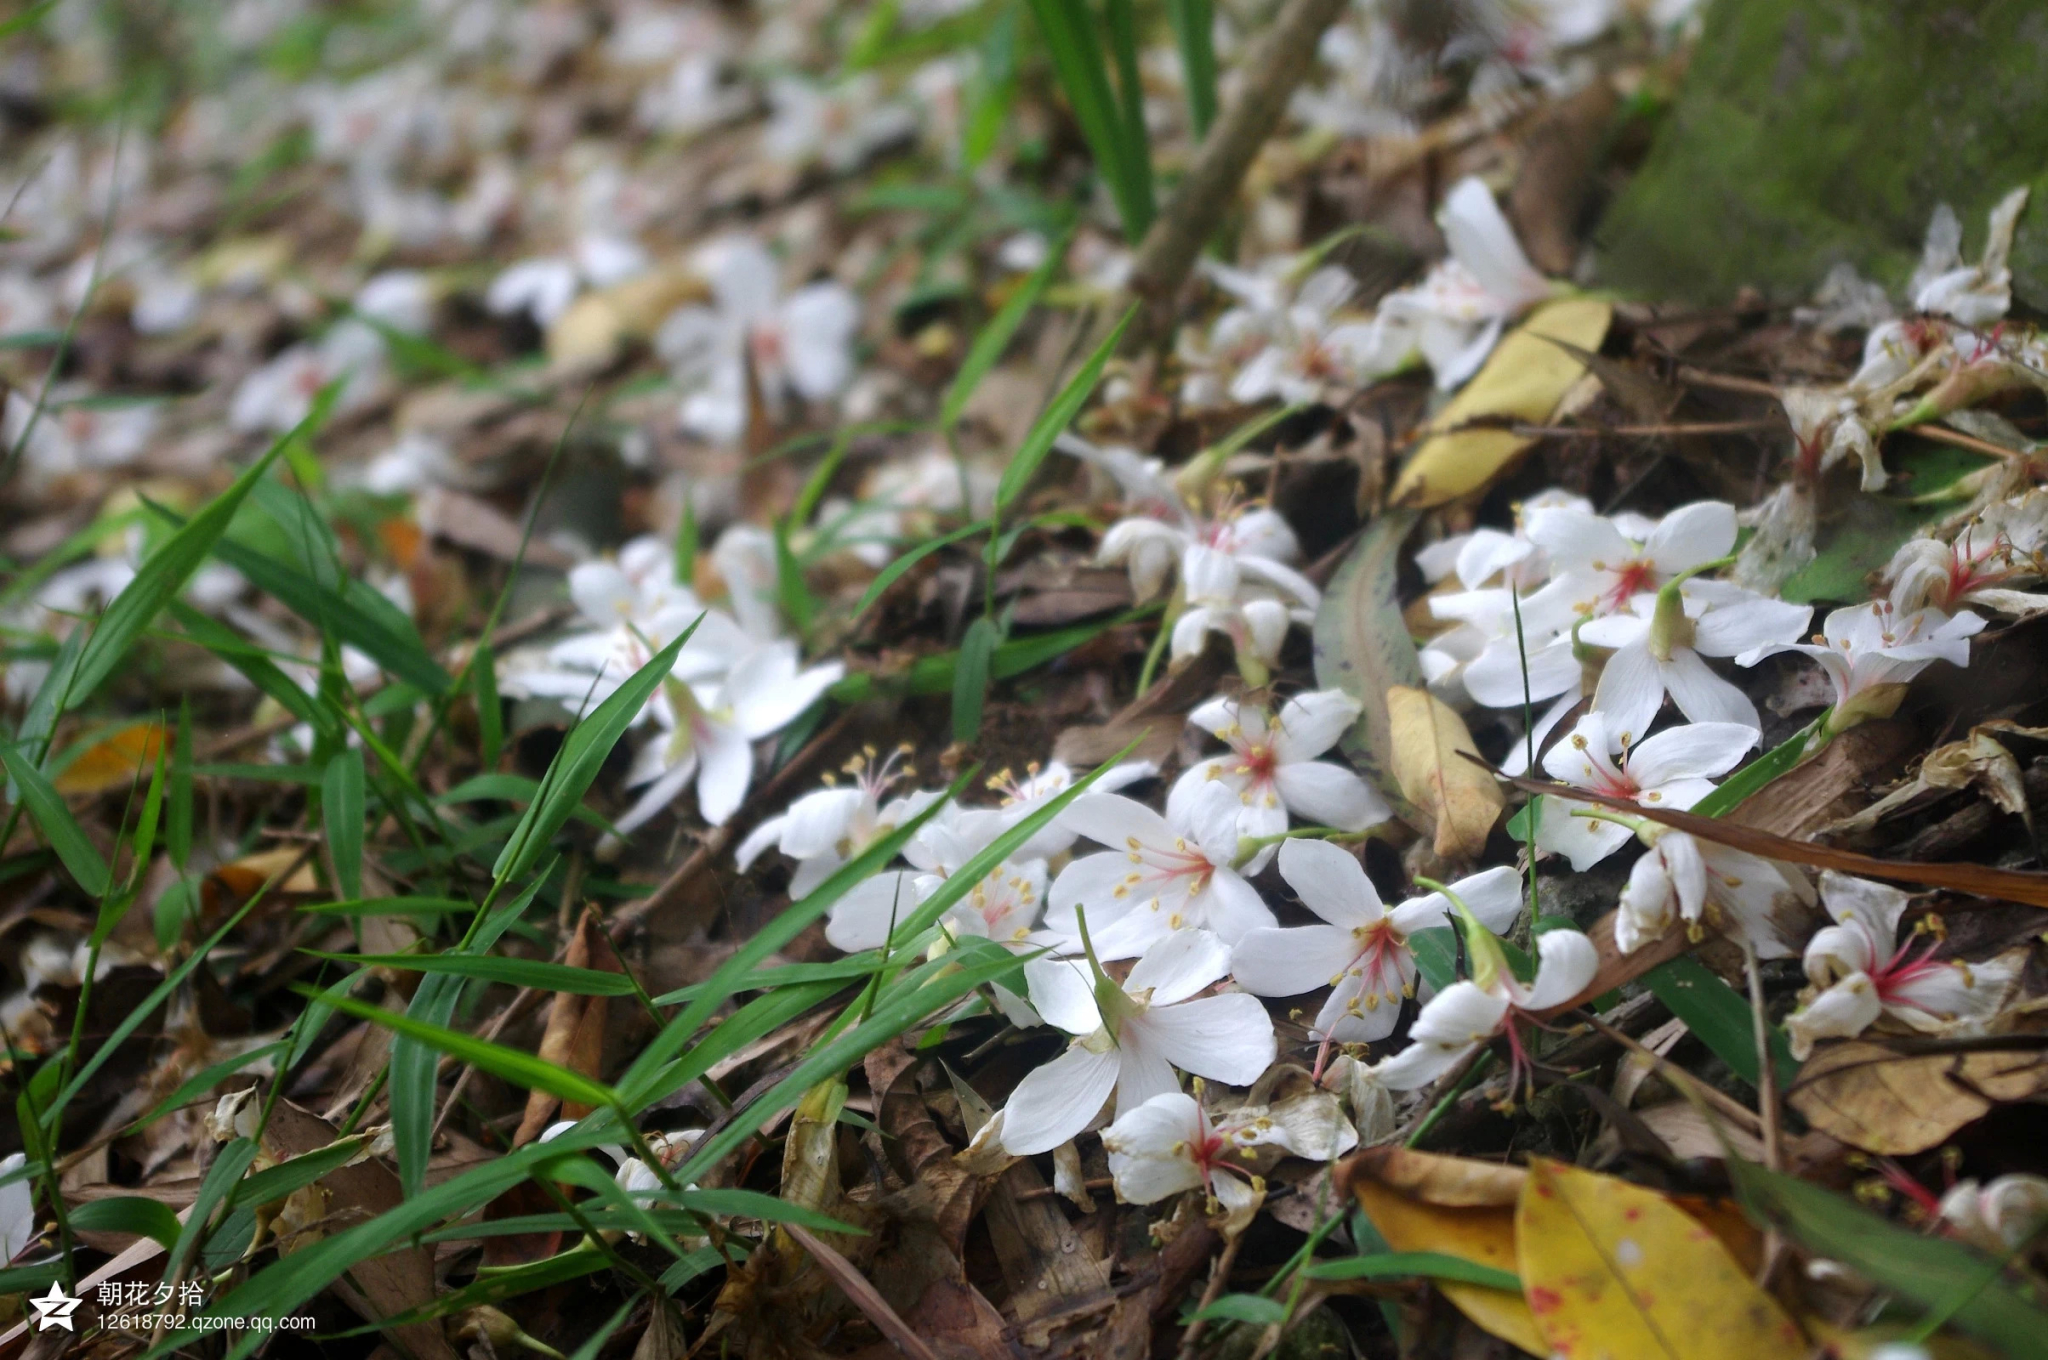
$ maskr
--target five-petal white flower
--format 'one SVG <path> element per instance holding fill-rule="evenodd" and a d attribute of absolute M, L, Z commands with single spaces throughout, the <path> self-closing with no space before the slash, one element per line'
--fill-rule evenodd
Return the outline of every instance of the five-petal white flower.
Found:
<path fill-rule="evenodd" d="M 1228 947 L 1250 930 L 1276 922 L 1259 895 L 1233 866 L 1239 845 L 1239 799 L 1225 785 L 1211 783 L 1197 793 L 1178 816 L 1167 818 L 1126 797 L 1091 793 L 1079 797 L 1062 817 L 1068 828 L 1113 849 L 1073 861 L 1053 881 L 1047 924 L 1056 933 L 1078 943 L 1080 932 L 1078 912 L 1085 910 L 1094 948 L 1103 959 L 1135 958 L 1177 931 L 1213 931 Z"/>
<path fill-rule="evenodd" d="M 1688 810 L 1714 788 L 1712 780 L 1734 768 L 1758 741 L 1758 731 L 1742 723 L 1696 723 L 1670 728 L 1624 750 L 1618 763 L 1611 753 L 1616 745 L 1609 715 L 1596 708 L 1583 716 L 1570 733 L 1543 756 L 1543 767 L 1553 778 L 1589 791 L 1658 807 Z M 1540 849 L 1568 856 L 1574 872 L 1584 872 L 1630 840 L 1630 828 L 1612 821 L 1574 814 L 1592 805 L 1553 795 L 1544 799 L 1535 837 Z"/>
<path fill-rule="evenodd" d="M 1345 1043 L 1380 1041 L 1393 1031 L 1402 1001 L 1416 991 L 1416 967 L 1408 940 L 1418 930 L 1451 925 L 1453 908 L 1444 894 L 1432 891 L 1387 911 L 1355 855 L 1327 842 L 1290 838 L 1279 854 L 1279 872 L 1308 908 L 1328 924 L 1287 928 L 1265 928 L 1249 931 L 1232 950 L 1232 972 L 1239 985 L 1256 995 L 1284 998 L 1327 987 L 1331 990 L 1311 1028 L 1311 1037 Z M 1502 865 L 1447 885 L 1489 931 L 1504 932 L 1518 913 L 1522 899 L 1520 876 L 1511 868 Z"/>
<path fill-rule="evenodd" d="M 1815 933 L 1806 948 L 1803 967 L 1817 992 L 1785 1021 L 1793 1055 L 1804 1061 L 1818 1038 L 1852 1038 L 1882 1017 L 1923 1033 L 1968 1033 L 1998 1011 L 2019 969 L 2009 957 L 1972 964 L 1932 958 L 1939 941 L 1933 937 L 1916 952 L 1912 935 L 1898 942 L 1898 923 L 1910 904 L 1912 895 L 1888 885 L 1824 870 L 1820 881 L 1821 903 L 1836 923 Z"/>
<path fill-rule="evenodd" d="M 1536 940 L 1538 959 L 1536 975 L 1528 985 L 1516 979 L 1496 945 L 1470 949 L 1475 965 L 1473 978 L 1455 982 L 1426 1004 L 1409 1030 L 1410 1045 L 1374 1068 L 1386 1087 L 1397 1091 L 1416 1090 L 1438 1079 L 1479 1046 L 1505 1032 L 1515 1056 L 1513 1079 L 1518 1081 L 1524 1061 L 1517 1024 L 1520 1013 L 1542 1011 L 1571 1001 L 1592 979 L 1598 969 L 1598 952 L 1587 936 L 1575 930 L 1557 929 L 1541 933 Z M 1476 932 L 1467 928 L 1468 947 Z"/>
<path fill-rule="evenodd" d="M 1273 836 L 1286 830 L 1290 812 L 1310 823 L 1356 832 L 1388 819 L 1392 809 L 1356 773 L 1340 765 L 1316 759 L 1330 749 L 1357 718 L 1361 704 L 1338 689 L 1302 693 L 1287 701 L 1275 716 L 1268 708 L 1225 697 L 1214 698 L 1190 713 L 1189 724 L 1208 731 L 1230 748 L 1230 754 L 1197 761 L 1177 780 L 1168 798 L 1168 817 L 1185 816 L 1201 789 L 1214 782 L 1231 789 L 1240 799 L 1239 833 L 1249 837 Z M 1271 856 L 1263 854 L 1253 864 L 1260 866 Z"/>
<path fill-rule="evenodd" d="M 1814 895 L 1812 887 L 1798 870 L 1658 824 L 1646 824 L 1636 832 L 1650 849 L 1636 861 L 1620 896 L 1614 932 L 1617 946 L 1626 954 L 1660 937 L 1679 919 L 1696 928 L 1704 921 L 1715 924 L 1731 935 L 1748 939 L 1763 958 L 1790 957 L 1803 937 Z"/>
<path fill-rule="evenodd" d="M 1832 683 L 1836 697 L 1825 728 L 1833 734 L 1868 719 L 1890 717 L 1903 699 L 1907 683 L 1936 660 L 1967 667 L 1970 654 L 1969 638 L 1984 628 L 1985 620 L 1966 609 L 1950 616 L 1930 607 L 1902 615 L 1885 599 L 1834 610 L 1828 615 L 1821 634 L 1811 643 L 1786 642 L 1767 645 L 1737 658 L 1739 664 L 1752 664 L 1763 656 L 1792 650 L 1814 658 Z"/>
<path fill-rule="evenodd" d="M 1189 930 L 1167 936 L 1133 967 L 1121 986 L 1099 984 L 1087 961 L 1045 958 L 1025 964 L 1031 1002 L 1046 1021 L 1077 1036 L 1065 1053 L 1024 1077 L 1002 1111 L 1001 1143 L 1018 1156 L 1048 1151 L 1082 1132 L 1114 1092 L 1118 1118 L 1155 1096 L 1179 1090 L 1175 1068 L 1225 1084 L 1248 1085 L 1259 1078 L 1277 1055 L 1277 1042 L 1264 1005 L 1249 994 L 1195 995 L 1226 975 L 1229 949 L 1210 932 Z"/>

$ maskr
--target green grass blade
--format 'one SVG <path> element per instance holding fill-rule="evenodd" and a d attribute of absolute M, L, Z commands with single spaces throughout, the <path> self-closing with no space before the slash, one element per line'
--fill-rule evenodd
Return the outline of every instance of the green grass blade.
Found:
<path fill-rule="evenodd" d="M 1218 73 L 1213 41 L 1213 0 L 1167 0 L 1167 13 L 1181 58 L 1192 129 L 1197 139 L 1205 136 L 1216 115 L 1218 103 Z"/>
<path fill-rule="evenodd" d="M 1000 630 L 994 620 L 983 614 L 970 624 L 962 640 L 954 681 L 951 714 L 953 736 L 956 743 L 970 744 L 980 736 L 984 704 L 990 683 L 990 670 L 994 653 L 1001 640 Z"/>
<path fill-rule="evenodd" d="M 460 913 L 473 913 L 476 909 L 476 903 L 459 899 L 422 896 L 399 896 L 380 898 L 362 898 L 302 905 L 299 909 L 302 913 L 321 915 L 366 916 L 399 916 L 433 918 Z"/>
<path fill-rule="evenodd" d="M 1310 1279 L 1331 1280 L 1402 1278 L 1432 1278 L 1465 1283 L 1521 1294 L 1522 1282 L 1516 1274 L 1443 1253 L 1421 1251 L 1417 1252 L 1389 1252 L 1318 1263 L 1307 1267 L 1303 1273 Z"/>
<path fill-rule="evenodd" d="M 1116 73 L 1122 155 L 1126 173 L 1134 178 L 1134 191 L 1146 208 L 1145 228 L 1149 228 L 1155 205 L 1148 132 L 1144 115 L 1144 96 L 1140 74 L 1135 12 L 1132 0 L 1104 0 L 1106 22 L 1104 28 Z"/>
<path fill-rule="evenodd" d="M 306 621 L 363 652 L 392 675 L 433 695 L 446 694 L 453 680 L 428 651 L 410 618 L 365 582 L 350 577 L 339 591 L 286 563 L 231 539 L 222 539 L 213 546 L 214 554 Z"/>
<path fill-rule="evenodd" d="M 292 681 L 264 650 L 246 641 L 232 628 L 178 600 L 172 600 L 168 611 L 188 637 L 249 680 L 262 693 L 276 702 L 290 714 L 313 728 L 318 739 L 337 745 L 343 741 L 343 726 L 327 708 Z"/>
<path fill-rule="evenodd" d="M 345 747 L 328 762 L 322 781 L 322 811 L 328 845 L 337 881 L 337 889 L 344 898 L 355 899 L 361 897 L 366 812 L 365 773 L 361 750 Z"/>
<path fill-rule="evenodd" d="M 127 1233 L 154 1240 L 169 1249 L 177 1243 L 182 1227 L 175 1213 L 162 1202 L 138 1196 L 118 1196 L 88 1202 L 68 1211 L 68 1222 L 73 1231 Z"/>
<path fill-rule="evenodd" d="M 695 631 L 695 621 L 571 730 L 543 779 L 544 794 L 530 805 L 494 867 L 492 876 L 501 884 L 525 873 L 580 804 L 607 756 L 663 679 L 672 672 L 678 653 Z"/>
<path fill-rule="evenodd" d="M 992 521 L 983 519 L 936 537 L 927 539 L 890 562 L 872 581 L 854 609 L 853 617 L 858 618 L 892 585 L 920 561 L 935 552 L 965 538 L 988 532 Z"/>
<path fill-rule="evenodd" d="M 938 422 L 943 429 L 955 424 L 980 383 L 1000 359 L 1063 264 L 1068 238 L 1063 235 L 1050 249 L 1044 262 L 1016 289 L 977 334 L 943 400 Z"/>
<path fill-rule="evenodd" d="M 85 702 L 123 661 L 133 643 L 179 593 L 209 555 L 228 540 L 223 537 L 237 510 L 290 442 L 319 429 L 339 391 L 338 382 L 323 389 L 306 418 L 269 447 L 226 491 L 202 508 L 158 546 L 102 614 L 80 656 L 65 706 L 69 709 Z"/>
<path fill-rule="evenodd" d="M 994 500 L 998 519 L 1019 498 L 1056 442 L 1092 394 L 1106 366 L 1136 312 L 1135 305 L 1127 311 L 1078 372 L 1039 417 L 1004 469 Z"/>
<path fill-rule="evenodd" d="M 192 1259 L 205 1236 L 214 1211 L 224 1203 L 258 1154 L 258 1144 L 250 1138 L 235 1138 L 221 1147 L 201 1183 L 192 1207 L 170 1249 L 164 1278 L 169 1279 Z"/>
<path fill-rule="evenodd" d="M 1126 239 L 1135 244 L 1149 227 L 1155 209 L 1149 195 L 1149 169 L 1142 177 L 1127 161 L 1127 138 L 1122 110 L 1112 90 L 1103 47 L 1085 0 L 1031 0 L 1031 7 L 1068 102 L 1116 204 Z"/>
<path fill-rule="evenodd" d="M 25 753 L 12 744 L 0 745 L 0 757 L 18 792 L 21 804 L 40 828 L 46 840 L 83 891 L 96 899 L 106 895 L 111 877 L 107 863 L 70 812 L 54 785 Z"/>
<path fill-rule="evenodd" d="M 287 1160 L 246 1177 L 233 1188 L 226 1201 L 232 1207 L 259 1206 L 277 1202 L 345 1165 L 359 1154 L 366 1140 L 363 1135 L 339 1139 L 330 1145 Z"/>
<path fill-rule="evenodd" d="M 479 728 L 479 763 L 485 771 L 495 770 L 503 748 L 504 734 L 502 707 L 496 685 L 494 652 L 489 642 L 478 645 L 470 670 Z"/>
<path fill-rule="evenodd" d="M 312 957 L 364 966 L 389 968 L 483 980 L 516 987 L 528 987 L 543 991 L 596 996 L 621 996 L 635 994 L 631 980 L 620 974 L 535 960 L 461 954 L 345 954 L 301 950 Z"/>
<path fill-rule="evenodd" d="M 1673 1015 L 1684 1021 L 1689 1029 L 1753 1089 L 1758 1085 L 1758 1062 L 1754 1014 L 1748 999 L 1691 955 L 1683 955 L 1648 971 L 1641 979 Z M 1788 1040 L 1781 1027 L 1774 1024 L 1768 1028 L 1778 1089 L 1783 1090 L 1796 1078 L 1799 1065 L 1790 1052 Z"/>
<path fill-rule="evenodd" d="M 546 1062 L 533 1055 L 456 1030 L 383 1009 L 349 996 L 298 985 L 293 989 L 311 1001 L 319 1001 L 356 1018 L 386 1027 L 435 1051 L 445 1053 L 522 1088 L 542 1091 L 564 1100 L 592 1106 L 616 1106 L 617 1095 L 609 1086 Z"/>

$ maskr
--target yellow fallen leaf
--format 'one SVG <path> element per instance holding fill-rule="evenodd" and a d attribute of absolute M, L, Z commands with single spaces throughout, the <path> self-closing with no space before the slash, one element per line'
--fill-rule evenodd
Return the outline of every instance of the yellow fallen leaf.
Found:
<path fill-rule="evenodd" d="M 286 869 L 301 857 L 300 848 L 283 846 L 272 850 L 258 852 L 219 866 L 212 875 L 235 896 L 245 898 L 255 892 L 274 875 Z M 275 890 L 285 893 L 314 893 L 320 888 L 309 859 L 289 875 Z"/>
<path fill-rule="evenodd" d="M 1430 1156 L 1392 1148 L 1370 1150 L 1349 1163 L 1351 1194 L 1394 1252 L 1433 1251 L 1503 1271 L 1516 1270 L 1514 1188 L 1524 1174 L 1520 1169 L 1460 1158 Z M 1437 1284 L 1444 1296 L 1479 1328 L 1530 1353 L 1544 1354 L 1547 1347 L 1524 1298 L 1508 1291 L 1441 1279 Z"/>
<path fill-rule="evenodd" d="M 1473 379 L 1429 422 L 1424 443 L 1402 469 L 1390 496 L 1391 505 L 1432 508 L 1480 490 L 1533 441 L 1503 429 L 1461 428 L 1483 418 L 1535 423 L 1547 422 L 1569 389 L 1585 374 L 1585 364 L 1544 336 L 1590 351 L 1599 349 L 1613 314 L 1609 303 L 1590 298 L 1567 298 L 1539 307 L 1520 328 L 1505 338 Z"/>
<path fill-rule="evenodd" d="M 1505 802 L 1498 783 L 1488 771 L 1459 753 L 1478 753 L 1466 726 L 1457 713 L 1424 689 L 1396 686 L 1387 691 L 1393 774 L 1403 796 L 1433 823 L 1434 851 L 1445 859 L 1473 859 L 1481 853 Z"/>
<path fill-rule="evenodd" d="M 602 368 L 612 362 L 628 342 L 649 338 L 671 312 L 684 303 L 709 298 L 709 287 L 695 272 L 670 265 L 582 295 L 551 326 L 545 339 L 550 366 L 557 371 L 579 372 Z"/>
<path fill-rule="evenodd" d="M 163 740 L 163 726 L 153 722 L 137 722 L 104 735 L 78 753 L 52 781 L 58 792 L 65 795 L 93 795 L 132 785 L 138 776 L 154 765 Z"/>
<path fill-rule="evenodd" d="M 1544 1159 L 1532 1159 L 1515 1216 L 1519 1270 L 1530 1311 L 1546 1344 L 1535 1351 L 1569 1360 L 1753 1360 L 1757 1357 L 1804 1355 L 1811 1346 L 1774 1298 L 1756 1285 L 1713 1232 L 1661 1195 L 1632 1183 Z"/>

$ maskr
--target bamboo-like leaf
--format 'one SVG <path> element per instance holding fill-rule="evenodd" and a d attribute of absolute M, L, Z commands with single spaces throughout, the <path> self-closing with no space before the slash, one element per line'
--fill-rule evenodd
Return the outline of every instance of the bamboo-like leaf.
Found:
<path fill-rule="evenodd" d="M 0 757 L 19 794 L 20 801 L 81 889 L 94 898 L 105 896 L 111 876 L 105 860 L 79 825 L 49 779 L 19 747 L 9 744 L 0 745 Z"/>
<path fill-rule="evenodd" d="M 1072 379 L 1034 423 L 1017 450 L 1011 456 L 1000 479 L 994 501 L 998 518 L 1024 491 L 1060 435 L 1072 421 L 1093 392 L 1105 368 L 1137 310 L 1135 303 L 1125 313 Z M 1034 0 L 1034 7 L 1059 3 L 1059 0 Z"/>
<path fill-rule="evenodd" d="M 527 809 L 494 867 L 493 876 L 499 883 L 516 879 L 530 868 L 549 842 L 581 804 L 582 799 L 609 753 L 664 678 L 672 672 L 678 654 L 698 626 L 695 621 L 571 730 L 543 779 L 543 792 Z"/>
<path fill-rule="evenodd" d="M 247 1176 L 234 1187 L 227 1200 L 231 1207 L 260 1206 L 279 1201 L 346 1165 L 360 1154 L 367 1141 L 365 1137 L 358 1135 L 337 1140 L 326 1147 L 313 1150 Z"/>
<path fill-rule="evenodd" d="M 2048 1336 L 2048 1312 L 2000 1277 L 1996 1264 L 1959 1243 L 1923 1235 L 1898 1225 L 1825 1188 L 1731 1157 L 1726 1166 L 1745 1207 L 1819 1256 L 1841 1262 L 1875 1284 L 1932 1312 L 1949 1308 L 1960 1298 L 1968 1303 L 1950 1319 L 1953 1326 L 1995 1344 L 2010 1356 L 2039 1355 L 2043 1336 Z"/>
<path fill-rule="evenodd" d="M 87 1202 L 68 1211 L 69 1226 L 75 1231 L 133 1234 L 157 1241 L 168 1249 L 176 1244 L 182 1227 L 173 1211 L 160 1201 L 138 1196 L 118 1196 Z"/>
<path fill-rule="evenodd" d="M 221 1146 L 201 1183 L 192 1207 L 169 1249 L 166 1279 L 190 1261 L 203 1241 L 215 1209 L 224 1204 L 257 1155 L 258 1145 L 254 1140 L 238 1137 Z"/>

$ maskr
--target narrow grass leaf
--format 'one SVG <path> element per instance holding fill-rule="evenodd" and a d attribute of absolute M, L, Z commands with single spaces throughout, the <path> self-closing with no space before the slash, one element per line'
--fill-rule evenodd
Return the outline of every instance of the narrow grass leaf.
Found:
<path fill-rule="evenodd" d="M 994 653 L 1001 640 L 1000 630 L 993 619 L 984 614 L 970 624 L 962 640 L 954 681 L 951 712 L 953 738 L 956 743 L 969 744 L 977 740 L 981 729 L 983 709 L 990 682 L 990 669 Z"/>
<path fill-rule="evenodd" d="M 1143 178 L 1127 162 L 1127 139 L 1121 106 L 1112 90 L 1096 22 L 1084 0 L 1031 0 L 1031 8 L 1053 62 L 1055 72 L 1102 177 L 1108 182 L 1126 239 L 1135 244 L 1149 227 L 1155 209 L 1149 194 L 1149 170 Z"/>
<path fill-rule="evenodd" d="M 977 334 L 943 400 L 939 417 L 940 428 L 949 428 L 956 423 L 982 380 L 1000 359 L 1064 262 L 1068 236 L 1063 236 L 1049 248 L 1046 258 L 1008 298 Z"/>
<path fill-rule="evenodd" d="M 1438 1252 L 1419 1251 L 1415 1252 L 1388 1252 L 1317 1263 L 1306 1268 L 1303 1273 L 1312 1280 L 1338 1280 L 1400 1278 L 1427 1278 L 1448 1280 L 1517 1293 L 1522 1291 L 1521 1279 L 1514 1273 Z"/>
<path fill-rule="evenodd" d="M 1094 391 L 1109 360 L 1137 311 L 1135 304 L 1127 310 L 1073 378 L 1035 422 L 1005 468 L 997 488 L 995 504 L 998 517 L 1021 496 L 1059 436 L 1066 429 Z M 1035 5 L 1053 3 L 1058 0 L 1035 0 Z"/>
<path fill-rule="evenodd" d="M 1213 42 L 1213 0 L 1167 0 L 1166 9 L 1180 55 L 1192 129 L 1197 139 L 1205 136 L 1214 120 L 1217 109 L 1218 72 Z"/>
<path fill-rule="evenodd" d="M 326 960 L 482 980 L 517 987 L 578 995 L 605 996 L 633 995 L 632 981 L 620 974 L 535 960 L 449 953 L 437 954 L 342 954 L 303 949 L 306 954 Z"/>
<path fill-rule="evenodd" d="M 146 628 L 182 590 L 210 553 L 227 541 L 223 536 L 239 507 L 291 441 L 319 429 L 339 392 L 339 382 L 322 389 L 305 419 L 275 442 L 222 493 L 189 519 L 154 550 L 102 614 L 80 656 L 64 707 L 74 707 L 88 700 L 121 663 Z"/>
<path fill-rule="evenodd" d="M 496 685 L 494 652 L 489 642 L 479 644 L 472 659 L 470 671 L 479 729 L 479 761 L 485 771 L 496 769 L 503 747 L 504 735 L 502 707 Z"/>
<path fill-rule="evenodd" d="M 385 1027 L 438 1052 L 448 1054 L 517 1086 L 547 1093 L 568 1101 L 591 1106 L 612 1106 L 618 1101 L 610 1087 L 516 1049 L 398 1013 L 331 991 L 324 993 L 300 984 L 293 989 L 309 1000 L 323 1002 L 348 1015 Z"/>
<path fill-rule="evenodd" d="M 0 757 L 18 792 L 19 799 L 63 864 L 83 891 L 96 898 L 106 895 L 111 875 L 105 860 L 75 819 L 52 783 L 27 755 L 12 744 L 0 745 Z"/>
<path fill-rule="evenodd" d="M 337 890 L 347 899 L 361 898 L 366 809 L 364 764 L 360 749 L 345 747 L 329 760 L 322 779 L 322 810 L 327 842 L 337 880 Z"/>
<path fill-rule="evenodd" d="M 1758 1083 L 1758 1061 L 1754 1015 L 1749 1000 L 1691 955 L 1682 955 L 1647 972 L 1642 980 L 1658 999 L 1737 1075 L 1754 1089 Z M 1799 1065 L 1790 1053 L 1789 1042 L 1781 1027 L 1773 1023 L 1768 1031 L 1778 1089 L 1786 1089 L 1796 1077 Z"/>
<path fill-rule="evenodd" d="M 117 1196 L 88 1202 L 68 1210 L 69 1226 L 75 1231 L 129 1234 L 154 1240 L 168 1249 L 176 1244 L 182 1228 L 174 1211 L 162 1202 L 138 1196 Z"/>
<path fill-rule="evenodd" d="M 662 681 L 672 672 L 678 654 L 698 626 L 695 621 L 571 730 L 543 779 L 544 794 L 530 805 L 494 867 L 493 876 L 499 883 L 515 879 L 529 869 L 555 834 L 577 809 L 607 756 Z"/>
<path fill-rule="evenodd" d="M 936 537 L 927 539 L 894 559 L 874 578 L 853 611 L 853 617 L 858 618 L 892 585 L 920 561 L 943 548 L 968 537 L 985 533 L 991 528 L 991 520 L 983 519 Z"/>

